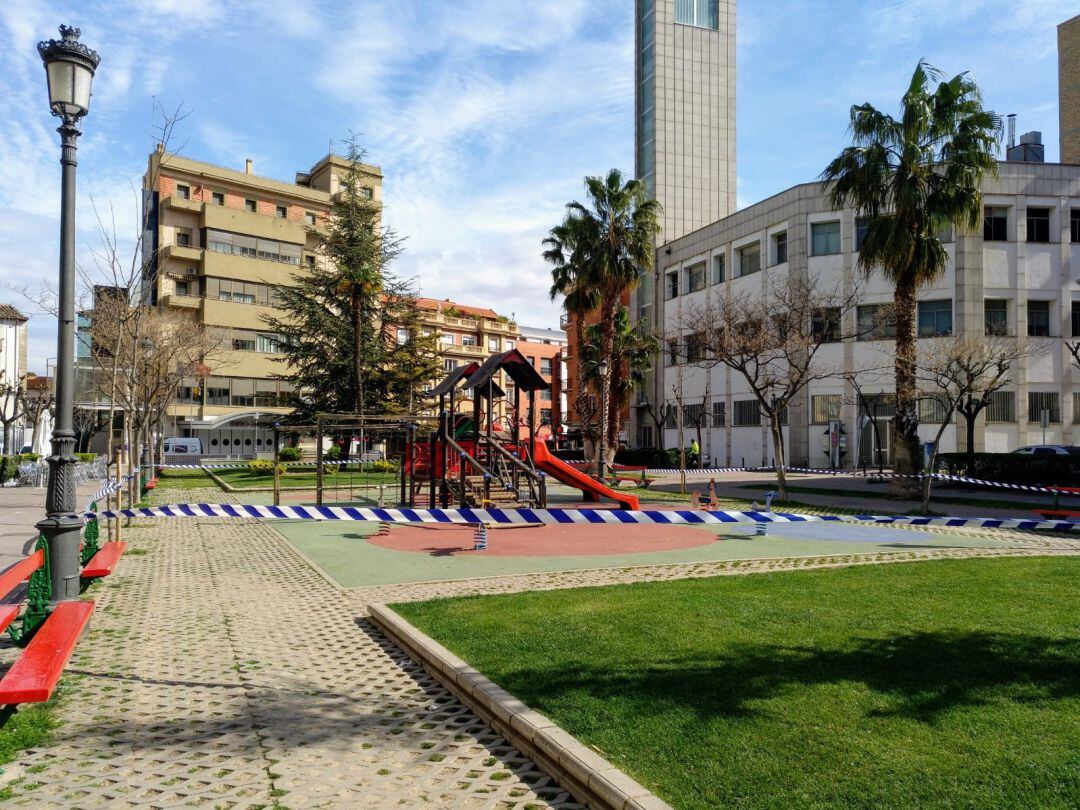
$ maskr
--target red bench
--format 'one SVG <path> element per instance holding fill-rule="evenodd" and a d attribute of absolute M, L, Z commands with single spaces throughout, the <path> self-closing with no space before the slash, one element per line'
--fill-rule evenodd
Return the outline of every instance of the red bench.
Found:
<path fill-rule="evenodd" d="M 119 541 L 112 541 L 104 544 L 100 549 L 86 564 L 81 574 L 82 579 L 90 579 L 103 577 L 111 574 L 126 547 L 126 543 Z"/>
<path fill-rule="evenodd" d="M 39 541 L 37 550 L 0 573 L 0 598 L 4 598 L 23 581 L 30 580 L 27 592 L 27 606 L 21 617 L 21 626 L 17 631 L 12 627 L 12 635 L 21 643 L 29 641 L 20 657 L 0 679 L 0 704 L 6 705 L 31 702 L 42 702 L 49 699 L 94 609 L 94 603 L 87 601 L 61 602 L 49 611 L 50 591 L 44 541 Z M 20 614 L 20 604 L 0 604 L 0 632 L 7 630 Z"/>
<path fill-rule="evenodd" d="M 1034 512 L 1049 520 L 1067 520 L 1071 518 L 1080 518 L 1080 511 L 1068 509 L 1035 509 Z"/>
<path fill-rule="evenodd" d="M 74 650 L 76 644 L 87 624 L 94 609 L 94 603 L 86 601 L 59 602 L 33 637 L 21 656 L 0 680 L 0 704 L 14 704 L 47 701 L 52 694 L 60 677 Z"/>

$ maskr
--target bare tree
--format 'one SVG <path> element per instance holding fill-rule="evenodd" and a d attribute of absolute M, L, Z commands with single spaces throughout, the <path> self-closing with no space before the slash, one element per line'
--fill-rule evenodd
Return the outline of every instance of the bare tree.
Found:
<path fill-rule="evenodd" d="M 3 453 L 14 456 L 12 449 L 13 428 L 25 415 L 25 375 L 14 380 L 6 380 L 4 371 L 0 370 L 0 423 L 3 429 Z"/>
<path fill-rule="evenodd" d="M 55 406 L 55 392 L 50 380 L 46 379 L 46 388 L 31 388 L 28 384 L 24 387 L 20 395 L 23 400 L 24 423 L 30 426 L 32 442 L 36 440 L 38 430 L 43 416 L 47 413 L 53 413 Z"/>
<path fill-rule="evenodd" d="M 821 289 L 818 281 L 800 276 L 790 276 L 774 280 L 765 278 L 761 289 L 739 293 L 718 290 L 712 300 L 684 308 L 677 322 L 677 330 L 687 338 L 681 343 L 686 361 L 709 368 L 721 365 L 731 369 L 742 378 L 767 421 L 773 441 L 778 490 L 781 500 L 787 497 L 785 441 L 781 422 L 788 406 L 814 382 L 837 376 L 841 370 L 818 358 L 822 346 L 844 340 L 843 324 L 857 303 L 857 289 Z"/>
<path fill-rule="evenodd" d="M 654 403 L 650 400 L 641 403 L 642 408 L 656 427 L 657 445 L 660 450 L 666 450 L 666 443 L 664 437 L 665 425 L 673 416 L 675 404 L 665 399 L 659 403 Z"/>
<path fill-rule="evenodd" d="M 922 401 L 936 403 L 941 421 L 933 441 L 930 458 L 922 482 L 922 512 L 928 512 L 934 469 L 941 437 L 956 412 L 965 418 L 967 432 L 968 473 L 973 472 L 975 423 L 979 414 L 989 405 L 993 393 L 1002 389 L 1010 382 L 1013 366 L 1019 359 L 1038 353 L 1037 347 L 1015 338 L 960 334 L 948 339 L 933 342 L 932 347 L 921 363 L 918 374 Z"/>

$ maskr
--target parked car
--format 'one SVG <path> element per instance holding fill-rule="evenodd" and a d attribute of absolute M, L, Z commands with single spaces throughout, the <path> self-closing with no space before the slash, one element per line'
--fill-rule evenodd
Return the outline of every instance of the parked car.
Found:
<path fill-rule="evenodd" d="M 1057 445 L 1034 445 L 1020 448 L 1012 452 L 1017 454 L 1046 456 L 1080 456 L 1080 447 L 1075 446 Z"/>
<path fill-rule="evenodd" d="M 164 439 L 164 455 L 168 461 L 170 457 L 181 456 L 194 456 L 201 455 L 203 452 L 201 439 L 196 437 L 172 437 Z"/>

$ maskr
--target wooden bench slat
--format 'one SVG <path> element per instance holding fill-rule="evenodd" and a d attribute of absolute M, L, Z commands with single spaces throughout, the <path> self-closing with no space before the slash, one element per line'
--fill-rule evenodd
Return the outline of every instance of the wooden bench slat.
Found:
<path fill-rule="evenodd" d="M 114 541 L 104 544 L 88 562 L 80 575 L 84 578 L 98 578 L 111 574 L 126 547 L 126 543 L 122 541 Z"/>
<path fill-rule="evenodd" d="M 39 549 L 32 554 L 12 565 L 0 575 L 0 598 L 7 596 L 17 585 L 29 578 L 30 574 L 42 567 L 44 560 L 44 552 Z"/>
<path fill-rule="evenodd" d="M 94 609 L 94 602 L 75 601 L 58 604 L 35 635 L 17 660 L 0 681 L 0 704 L 8 705 L 45 701 L 49 699 Z"/>
<path fill-rule="evenodd" d="M 18 615 L 19 611 L 19 604 L 5 604 L 0 606 L 0 634 L 7 628 Z"/>

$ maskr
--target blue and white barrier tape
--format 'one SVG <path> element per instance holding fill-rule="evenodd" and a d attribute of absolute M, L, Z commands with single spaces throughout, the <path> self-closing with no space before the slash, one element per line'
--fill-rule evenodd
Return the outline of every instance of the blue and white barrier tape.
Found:
<path fill-rule="evenodd" d="M 86 510 L 89 511 L 92 504 L 97 502 L 120 489 L 129 481 L 137 475 L 137 472 L 132 472 L 120 479 L 112 479 L 105 484 L 95 495 L 88 500 Z"/>
<path fill-rule="evenodd" d="M 483 509 L 477 508 L 433 509 L 291 506 L 190 503 L 117 510 L 103 510 L 95 514 L 99 518 L 131 517 L 166 518 L 191 518 L 206 517 L 284 519 L 474 525 L 478 523 L 507 524 L 616 524 L 705 525 L 736 523 L 778 523 L 833 522 L 952 527 L 1061 530 L 1070 531 L 1080 527 L 1080 521 L 1020 519 L 863 515 L 806 515 L 791 513 L 756 511 L 549 509 Z"/>

